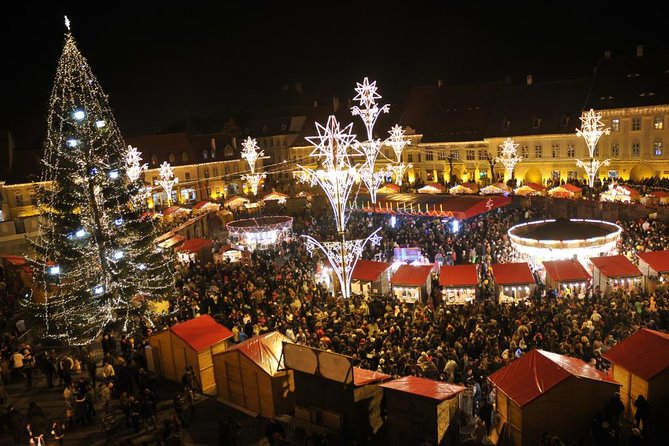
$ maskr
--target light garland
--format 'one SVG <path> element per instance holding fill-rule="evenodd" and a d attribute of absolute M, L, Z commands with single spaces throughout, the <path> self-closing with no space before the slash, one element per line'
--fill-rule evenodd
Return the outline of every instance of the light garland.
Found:
<path fill-rule="evenodd" d="M 29 240 L 36 254 L 25 257 L 34 271 L 33 278 L 42 288 L 46 303 L 22 302 L 31 314 L 43 322 L 47 337 L 61 339 L 71 345 L 87 344 L 95 340 L 109 325 L 117 322 L 130 331 L 138 328 L 136 322 L 146 314 L 147 300 L 159 298 L 172 290 L 174 280 L 171 271 L 171 255 L 154 252 L 155 229 L 151 220 L 141 218 L 146 206 L 135 197 L 141 193 L 141 180 L 127 181 L 119 173 L 125 170 L 125 144 L 116 124 L 105 94 L 79 51 L 71 34 L 67 32 L 50 99 L 42 177 L 37 189 L 39 216 L 39 236 Z"/>
<path fill-rule="evenodd" d="M 595 179 L 598 171 L 601 167 L 609 165 L 609 160 L 599 161 L 594 158 L 597 144 L 601 136 L 610 134 L 610 129 L 606 127 L 601 121 L 602 113 L 595 113 L 592 108 L 587 112 L 583 112 L 580 118 L 582 124 L 581 129 L 576 129 L 576 135 L 584 138 L 588 149 L 590 158 L 589 162 L 580 160 L 576 160 L 577 166 L 584 168 L 588 177 L 589 187 L 593 189 Z"/>
<path fill-rule="evenodd" d="M 518 144 L 515 144 L 513 140 L 509 138 L 507 138 L 502 145 L 501 157 L 496 157 L 496 161 L 501 163 L 504 165 L 507 177 L 506 180 L 511 180 L 515 166 L 518 162 L 522 161 L 522 157 L 518 156 L 517 150 Z"/>

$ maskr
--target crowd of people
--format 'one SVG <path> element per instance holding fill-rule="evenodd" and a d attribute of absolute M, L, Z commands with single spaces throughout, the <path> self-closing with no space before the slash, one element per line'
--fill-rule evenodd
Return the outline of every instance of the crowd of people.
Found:
<path fill-rule="evenodd" d="M 169 310 L 143 326 L 142 332 L 118 339 L 110 332 L 102 341 L 104 358 L 96 363 L 88 351 L 69 356 L 46 351 L 34 362 L 47 376 L 58 377 L 64 387 L 65 430 L 92 422 L 96 406 L 104 422 L 112 400 L 120 403 L 126 426 L 136 429 L 157 429 L 155 384 L 151 378 L 142 351 L 150 335 L 170 325 L 208 313 L 233 332 L 235 343 L 277 329 L 294 342 L 350 356 L 357 366 L 395 376 L 415 375 L 465 385 L 472 388 L 475 414 L 487 431 L 495 421 L 488 375 L 536 347 L 582 359 L 603 371 L 608 367 L 602 356 L 607 350 L 642 326 L 665 331 L 669 325 L 669 291 L 661 285 L 653 291 L 618 289 L 605 296 L 592 287 L 579 299 L 549 288 L 513 305 L 499 305 L 490 294 L 483 293 L 470 305 L 444 305 L 435 294 L 416 304 L 401 303 L 389 296 L 354 296 L 346 303 L 314 278 L 318 257 L 310 255 L 298 236 L 267 250 L 255 251 L 242 262 L 206 263 L 196 262 L 178 267 L 175 293 L 169 300 Z M 381 227 L 382 245 L 365 251 L 364 257 L 391 261 L 395 247 L 420 247 L 428 260 L 451 264 L 478 263 L 482 284 L 492 264 L 517 260 L 505 233 L 510 226 L 536 217 L 530 210 L 510 208 L 495 210 L 464 222 L 457 233 L 447 221 L 424 217 L 401 217 L 392 225 L 387 215 L 357 213 L 348 221 L 351 236 L 367 236 L 374 228 Z M 0 353 L 3 381 L 23 375 L 28 386 L 26 350 L 10 320 L 17 308 L 5 305 L 0 330 L 4 333 Z M 625 232 L 620 249 L 623 253 L 668 248 L 666 224 L 644 221 L 619 221 Z M 295 217 L 295 233 L 307 233 L 326 241 L 334 232 L 329 214 L 307 212 Z M 183 426 L 182 408 L 193 401 L 190 391 L 198 386 L 185 377 L 184 390 L 174 398 L 174 415 L 163 428 L 167 439 Z M 89 375 L 73 382 L 71 373 L 86 369 Z M 17 368 L 19 354 L 26 365 Z M 62 420 L 52 420 L 58 428 Z"/>

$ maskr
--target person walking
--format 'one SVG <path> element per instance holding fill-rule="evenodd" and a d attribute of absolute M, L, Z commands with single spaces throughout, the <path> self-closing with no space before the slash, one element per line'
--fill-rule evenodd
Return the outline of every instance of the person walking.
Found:
<path fill-rule="evenodd" d="M 647 433 L 647 425 L 650 414 L 650 407 L 648 402 L 646 398 L 642 395 L 638 395 L 637 399 L 635 400 L 634 405 L 636 409 L 635 414 L 635 427 L 641 429 L 641 433 L 645 436 Z"/>
<path fill-rule="evenodd" d="M 63 443 L 65 435 L 64 430 L 65 432 L 65 426 L 64 424 L 57 421 L 52 422 L 51 430 L 51 434 L 54 439 L 59 445 L 63 445 Z"/>

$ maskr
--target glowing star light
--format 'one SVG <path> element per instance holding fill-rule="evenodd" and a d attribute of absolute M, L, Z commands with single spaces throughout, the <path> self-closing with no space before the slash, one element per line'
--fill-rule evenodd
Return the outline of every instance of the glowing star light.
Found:
<path fill-rule="evenodd" d="M 70 25 L 70 21 L 66 15 L 64 17 L 64 22 L 67 29 L 69 31 L 71 30 Z"/>
<path fill-rule="evenodd" d="M 599 140 L 601 136 L 610 134 L 610 129 L 606 128 L 601 121 L 602 113 L 596 113 L 591 108 L 588 112 L 584 112 L 581 117 L 582 129 L 576 129 L 576 135 L 583 137 L 587 145 L 590 157 L 589 161 L 576 160 L 577 166 L 582 167 L 585 171 L 588 177 L 589 187 L 593 189 L 598 170 L 602 167 L 609 165 L 609 159 L 601 161 L 595 159 L 595 151 Z"/>
<path fill-rule="evenodd" d="M 169 206 L 172 201 L 172 190 L 174 185 L 178 184 L 178 179 L 174 175 L 172 166 L 167 162 L 163 162 L 160 167 L 160 180 L 156 180 L 155 183 L 156 185 L 160 185 L 164 190 L 167 196 L 167 202 Z"/>
<path fill-rule="evenodd" d="M 243 150 L 241 153 L 242 158 L 246 159 L 249 165 L 252 174 L 256 173 L 255 172 L 256 164 L 257 159 L 265 155 L 263 150 L 258 151 L 259 148 L 255 139 L 248 137 L 243 143 L 242 141 Z"/>
<path fill-rule="evenodd" d="M 360 106 L 355 106 L 351 108 L 351 112 L 355 116 L 357 115 L 361 117 L 367 130 L 368 140 L 372 139 L 373 128 L 378 117 L 382 113 L 388 113 L 391 107 L 387 104 L 380 107 L 376 103 L 376 99 L 381 99 L 381 95 L 377 93 L 376 80 L 370 84 L 368 78 L 365 77 L 362 84 L 356 82 L 357 86 L 355 90 L 358 94 L 354 97 L 353 101 L 359 101 Z"/>
<path fill-rule="evenodd" d="M 405 139 L 405 132 L 402 127 L 396 124 L 397 125 L 393 126 L 389 132 L 391 136 L 384 142 L 392 147 L 397 159 L 398 164 L 402 161 L 402 155 L 403 151 L 406 146 L 411 144 L 411 140 Z"/>
<path fill-rule="evenodd" d="M 517 151 L 518 144 L 515 144 L 513 140 L 508 137 L 504 142 L 501 147 L 501 152 L 500 156 L 496 158 L 496 161 L 504 165 L 506 173 L 506 180 L 511 179 L 515 165 L 519 162 L 522 161 L 522 157 L 519 157 Z"/>
<path fill-rule="evenodd" d="M 141 164 L 142 159 L 140 151 L 135 147 L 128 145 L 128 151 L 126 152 L 125 159 L 126 174 L 130 181 L 133 182 L 137 180 L 140 176 L 143 171 L 147 170 L 149 164 Z"/>

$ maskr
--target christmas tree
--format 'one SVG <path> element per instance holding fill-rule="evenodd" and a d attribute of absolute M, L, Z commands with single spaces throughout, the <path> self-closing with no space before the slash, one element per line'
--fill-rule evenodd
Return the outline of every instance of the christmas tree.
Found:
<path fill-rule="evenodd" d="M 59 61 L 50 101 L 41 183 L 38 187 L 39 235 L 30 241 L 36 254 L 28 259 L 33 267 L 35 281 L 43 286 L 47 301 L 33 308 L 44 322 L 47 336 L 59 337 L 72 344 L 85 344 L 94 340 L 108 327 L 129 331 L 138 327 L 135 323 L 147 314 L 149 302 L 168 294 L 173 288 L 172 257 L 155 246 L 155 227 L 146 212 L 146 192 L 137 172 L 137 152 L 133 149 L 128 150 L 116 124 L 106 96 L 76 44 L 66 19 L 67 28 L 64 48 Z"/>

